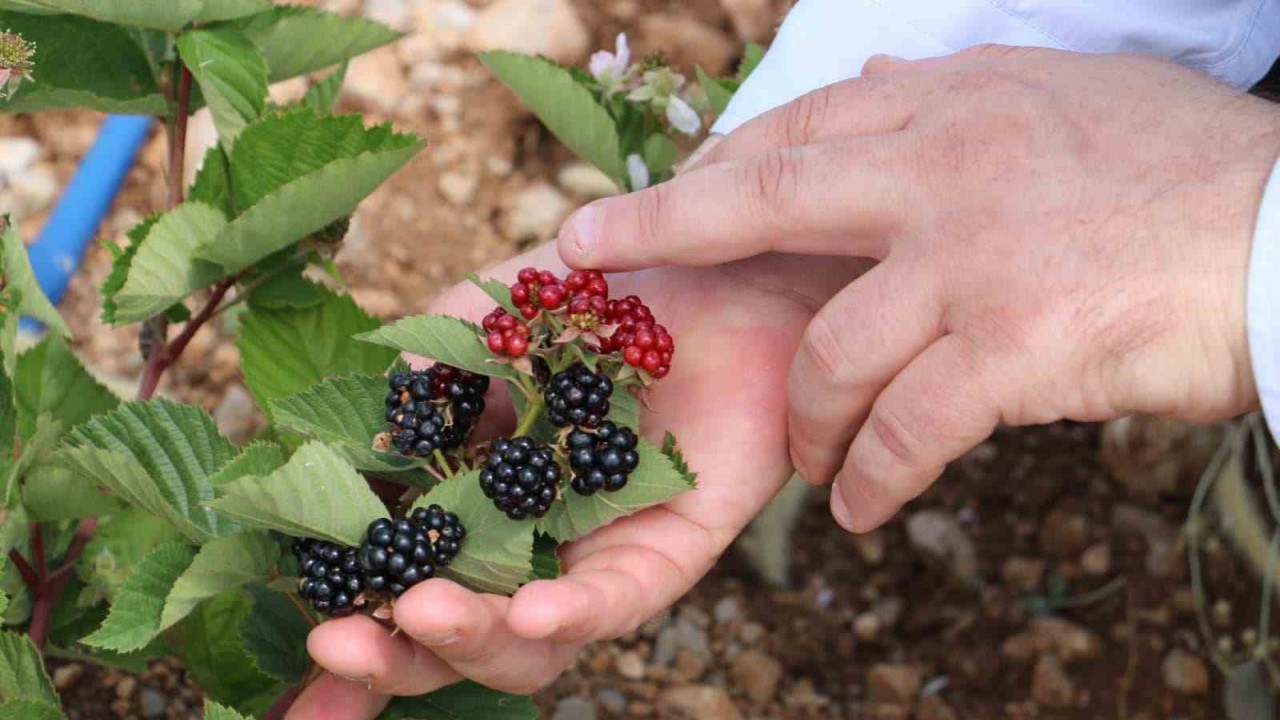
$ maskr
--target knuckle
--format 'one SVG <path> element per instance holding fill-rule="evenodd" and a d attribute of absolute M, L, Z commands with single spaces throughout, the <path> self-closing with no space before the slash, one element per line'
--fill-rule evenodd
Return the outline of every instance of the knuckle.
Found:
<path fill-rule="evenodd" d="M 666 193 L 662 186 L 643 191 L 635 195 L 636 205 L 635 227 L 638 234 L 640 242 L 648 246 L 657 246 L 662 237 L 662 229 L 664 225 L 664 214 L 667 208 Z"/>
<path fill-rule="evenodd" d="M 828 86 L 805 94 L 785 107 L 778 129 L 778 139 L 783 146 L 801 146 L 809 144 L 817 138 L 831 107 L 833 90 Z"/>
<path fill-rule="evenodd" d="M 826 314 L 820 313 L 811 321 L 802 338 L 801 349 L 819 375 L 819 381 L 842 386 L 849 384 L 852 360 L 846 348 L 843 334 Z"/>
<path fill-rule="evenodd" d="M 795 153 L 786 151 L 774 151 L 766 154 L 744 166 L 745 177 L 740 185 L 747 195 L 745 202 L 747 209 L 762 226 L 773 228 L 784 228 L 798 196 L 801 170 L 801 162 Z"/>
<path fill-rule="evenodd" d="M 911 426 L 910 422 L 898 411 L 883 407 L 875 407 L 867 420 L 867 428 L 876 444 L 884 451 L 885 457 L 890 463 L 898 465 L 910 470 L 920 470 L 924 468 L 920 460 L 922 451 L 924 447 L 923 440 Z"/>

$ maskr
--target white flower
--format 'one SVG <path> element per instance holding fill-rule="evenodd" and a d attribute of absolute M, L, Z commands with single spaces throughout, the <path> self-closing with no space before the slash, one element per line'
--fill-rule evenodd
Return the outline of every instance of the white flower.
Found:
<path fill-rule="evenodd" d="M 630 154 L 626 160 L 626 164 L 632 191 L 637 191 L 645 189 L 650 185 L 651 179 L 649 171 L 643 158 L 638 154 Z"/>
<path fill-rule="evenodd" d="M 701 128 L 701 119 L 698 113 L 684 100 L 678 96 L 672 94 L 667 105 L 666 114 L 668 120 L 674 128 L 688 135 L 696 135 Z"/>
<path fill-rule="evenodd" d="M 625 33 L 619 33 L 616 40 L 615 53 L 604 50 L 598 51 L 591 56 L 589 63 L 589 70 L 591 75 L 605 86 L 607 93 L 612 93 L 619 87 L 628 75 L 631 62 L 631 56 L 628 40 Z"/>

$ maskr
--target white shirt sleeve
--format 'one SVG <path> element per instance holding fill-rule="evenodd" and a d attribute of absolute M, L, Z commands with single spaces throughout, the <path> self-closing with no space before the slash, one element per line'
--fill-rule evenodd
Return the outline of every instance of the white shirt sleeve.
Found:
<path fill-rule="evenodd" d="M 911 59 L 945 55 L 984 43 L 1046 47 L 1088 53 L 1128 52 L 1166 58 L 1207 72 L 1236 87 L 1248 87 L 1262 78 L 1280 53 L 1280 0 L 800 0 L 784 22 L 769 52 L 712 129 L 726 134 L 745 122 L 813 90 L 857 75 L 868 57 L 881 52 Z"/>
<path fill-rule="evenodd" d="M 1269 423 L 1272 437 L 1280 439 L 1280 160 L 1274 169 L 1259 212 L 1254 238 L 1248 281 L 1247 317 L 1252 365 L 1264 413 Z"/>

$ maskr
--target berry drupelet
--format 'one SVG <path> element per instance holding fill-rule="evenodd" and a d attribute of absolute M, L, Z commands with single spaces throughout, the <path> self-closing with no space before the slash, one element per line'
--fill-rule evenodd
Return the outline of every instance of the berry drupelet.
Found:
<path fill-rule="evenodd" d="M 330 542 L 308 539 L 294 539 L 292 550 L 299 563 L 300 573 L 298 592 L 319 613 L 332 616 L 343 616 L 351 613 L 365 588 L 365 580 L 357 559 L 355 549 Z"/>
<path fill-rule="evenodd" d="M 571 488 L 580 495 L 589 496 L 601 491 L 616 492 L 626 486 L 630 476 L 639 466 L 639 456 L 637 452 L 638 439 L 633 430 L 605 421 L 594 434 L 577 428 L 569 434 L 567 440 L 570 464 L 573 471 Z"/>
<path fill-rule="evenodd" d="M 581 362 L 575 364 L 552 377 L 544 393 L 547 406 L 548 419 L 557 427 L 576 426 L 592 428 L 599 426 L 610 412 L 610 398 L 614 389 L 612 381 L 608 377 L 593 372 Z"/>
<path fill-rule="evenodd" d="M 482 326 L 486 333 L 486 344 L 489 350 L 496 355 L 518 358 L 525 356 L 529 352 L 531 331 L 528 324 L 499 307 L 487 315 L 482 322 Z"/>
<path fill-rule="evenodd" d="M 465 537 L 465 530 L 457 516 L 436 505 L 425 508 L 417 508 L 409 516 L 395 519 L 379 519 L 370 524 L 366 538 L 357 552 L 358 566 L 364 573 L 367 590 L 374 592 L 389 592 L 396 598 L 415 585 L 434 576 L 438 569 L 448 565 L 457 554 Z"/>
<path fill-rule="evenodd" d="M 544 517 L 557 497 L 561 471 L 551 448 L 537 443 L 529 437 L 501 438 L 494 443 L 480 476 L 480 486 L 485 495 L 493 501 L 495 506 L 513 520 Z"/>

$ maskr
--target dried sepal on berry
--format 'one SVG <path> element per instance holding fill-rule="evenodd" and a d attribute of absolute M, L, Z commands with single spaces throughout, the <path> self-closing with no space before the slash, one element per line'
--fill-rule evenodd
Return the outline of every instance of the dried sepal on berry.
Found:
<path fill-rule="evenodd" d="M 7 98 L 18 89 L 23 80 L 34 80 L 32 75 L 36 45 L 24 39 L 21 35 L 6 30 L 0 32 L 0 98 Z"/>

